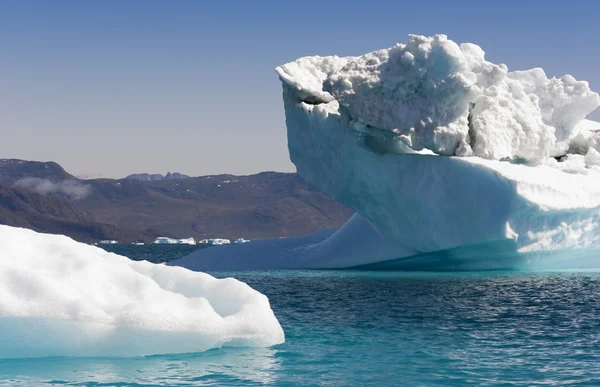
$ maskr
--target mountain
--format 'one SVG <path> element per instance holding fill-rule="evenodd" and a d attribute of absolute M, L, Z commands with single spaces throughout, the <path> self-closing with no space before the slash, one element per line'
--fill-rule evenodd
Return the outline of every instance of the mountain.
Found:
<path fill-rule="evenodd" d="M 18 160 L 1 160 L 0 165 L 0 223 L 30 228 L 42 232 L 66 234 L 77 240 L 89 242 L 112 238 L 123 242 L 140 240 L 148 242 L 157 236 L 207 238 L 213 237 L 257 239 L 304 235 L 322 228 L 338 228 L 353 214 L 349 209 L 333 201 L 293 173 L 266 172 L 247 176 L 220 175 L 144 181 L 137 179 L 104 179 L 78 180 L 55 163 L 43 163 Z"/>
<path fill-rule="evenodd" d="M 107 239 L 122 240 L 148 240 L 153 237 L 152 233 L 135 231 L 130 229 L 125 229 L 114 224 L 103 224 L 95 221 L 92 216 L 67 199 L 56 195 L 43 195 L 30 192 L 31 191 L 5 186 L 0 183 L 0 224 L 31 229 L 40 232 L 68 235 L 77 240 L 88 242 Z"/>
<path fill-rule="evenodd" d="M 186 179 L 191 177 L 189 176 L 175 172 L 173 173 L 168 172 L 167 175 L 164 176 L 160 174 L 147 174 L 149 173 L 133 174 L 128 176 L 124 179 L 131 180 L 150 181 L 169 180 L 173 180 Z"/>
<path fill-rule="evenodd" d="M 77 178 L 69 174 L 58 164 L 54 162 L 47 162 L 27 161 L 15 159 L 0 159 L 0 181 L 13 181 L 24 178 L 31 177 L 45 179 L 52 181 L 56 181 L 73 180 Z"/>

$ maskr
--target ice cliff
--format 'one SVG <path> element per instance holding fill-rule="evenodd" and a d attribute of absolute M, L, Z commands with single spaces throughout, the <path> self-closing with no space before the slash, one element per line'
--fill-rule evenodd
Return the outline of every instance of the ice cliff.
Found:
<path fill-rule="evenodd" d="M 600 256 L 591 252 L 600 246 L 600 124 L 584 118 L 600 105 L 600 97 L 589 89 L 589 85 L 568 75 L 548 79 L 542 69 L 509 72 L 507 66 L 486 61 L 483 50 L 474 44 L 456 44 L 443 35 L 428 37 L 410 35 L 408 43 L 356 57 L 305 57 L 276 68 L 282 82 L 290 158 L 301 175 L 334 199 L 356 210 L 357 215 L 336 233 L 276 243 L 272 247 L 281 251 L 268 259 L 253 253 L 260 245 L 239 247 L 236 251 L 201 252 L 178 263 L 193 268 L 258 267 L 309 267 L 313 268 L 384 267 L 431 269 L 488 269 L 517 267 L 552 262 L 568 267 L 580 255 Z M 244 257 L 234 258 L 238 253 L 255 263 L 239 264 Z"/>
<path fill-rule="evenodd" d="M 78 243 L 64 236 L 39 234 L 29 230 L 0 226 L 0 351 L 0 358 L 55 356 L 134 356 L 169 353 L 196 352 L 222 346 L 268 346 L 284 342 L 284 334 L 270 307 L 268 299 L 245 284 L 232 278 L 217 279 L 209 275 L 180 268 L 135 261 L 105 251 L 99 248 Z"/>

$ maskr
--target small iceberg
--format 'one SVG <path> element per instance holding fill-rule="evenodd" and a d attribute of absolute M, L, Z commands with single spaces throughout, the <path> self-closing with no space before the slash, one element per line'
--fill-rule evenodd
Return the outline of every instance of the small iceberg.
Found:
<path fill-rule="evenodd" d="M 154 242 L 154 244 L 179 244 L 192 245 L 196 245 L 196 241 L 193 237 L 181 239 L 174 239 L 166 237 L 157 237 Z"/>
<path fill-rule="evenodd" d="M 198 242 L 198 244 L 213 246 L 229 245 L 232 242 L 228 239 L 218 238 L 212 238 L 210 239 L 204 239 Z"/>
<path fill-rule="evenodd" d="M 64 236 L 40 234 L 29 230 L 0 225 L 0 348 L 0 358 L 63 356 L 137 356 L 159 354 L 197 352 L 221 346 L 270 346 L 284 342 L 284 333 L 271 308 L 267 297 L 234 278 L 217 279 L 207 274 L 145 262 L 137 262 L 95 247 L 76 242 Z"/>
<path fill-rule="evenodd" d="M 176 239 L 174 239 L 166 237 L 157 237 L 154 242 L 154 244 L 176 244 L 178 243 Z"/>

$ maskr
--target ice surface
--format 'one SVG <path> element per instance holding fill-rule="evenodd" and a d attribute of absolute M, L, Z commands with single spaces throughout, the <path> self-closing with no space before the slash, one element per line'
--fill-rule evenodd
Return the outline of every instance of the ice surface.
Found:
<path fill-rule="evenodd" d="M 427 37 L 411 35 L 407 43 L 355 57 L 307 57 L 281 66 L 276 69 L 285 85 L 292 91 L 297 100 L 312 104 L 337 101 L 349 120 L 396 137 L 415 150 L 428 149 L 438 154 L 464 156 L 473 155 L 496 160 L 516 157 L 538 162 L 552 156 L 565 154 L 571 139 L 577 135 L 577 124 L 600 105 L 599 95 L 590 91 L 587 81 L 577 81 L 570 75 L 548 79 L 542 69 L 508 72 L 507 65 L 486 62 L 483 49 L 476 45 L 467 43 L 459 45 L 442 35 Z"/>
<path fill-rule="evenodd" d="M 170 262 L 170 265 L 182 266 L 195 270 L 245 270 L 268 269 L 340 269 L 387 270 L 451 271 L 508 269 L 525 270 L 600 269 L 600 251 L 597 247 L 573 250 L 542 250 L 526 252 L 519 252 L 514 239 L 470 245 L 424 253 L 417 252 L 410 246 L 401 246 L 387 239 L 380 233 L 365 219 L 356 213 L 343 227 L 336 231 L 321 231 L 304 237 L 288 238 L 255 241 L 251 244 L 227 246 L 220 248 L 199 250 L 182 259 Z"/>
<path fill-rule="evenodd" d="M 232 278 L 217 279 L 207 274 L 145 262 L 136 262 L 92 246 L 78 243 L 64 236 L 39 234 L 29 230 L 0 226 L 0 351 L 0 357 L 81 356 L 131 356 L 170 353 L 196 352 L 216 347 L 232 345 L 247 346 L 268 346 L 284 342 L 284 334 L 271 309 L 267 298 L 243 283 Z"/>
<path fill-rule="evenodd" d="M 295 269 L 318 268 L 322 269 L 351 267 L 395 258 L 402 252 L 406 255 L 414 255 L 414 250 L 403 251 L 402 247 L 390 242 L 367 221 L 356 213 L 340 230 L 322 230 L 307 236 L 266 240 L 256 240 L 251 243 L 230 245 L 217 248 L 201 249 L 179 260 L 170 262 L 170 265 L 182 266 L 194 270 L 214 270 L 233 269 L 237 270 L 258 269 Z"/>

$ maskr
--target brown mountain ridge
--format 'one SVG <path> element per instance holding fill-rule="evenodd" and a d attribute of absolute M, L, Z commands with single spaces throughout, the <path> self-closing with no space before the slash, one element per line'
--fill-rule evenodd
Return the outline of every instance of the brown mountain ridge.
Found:
<path fill-rule="evenodd" d="M 158 236 L 203 239 L 212 237 L 258 239 L 304 235 L 322 228 L 338 228 L 353 214 L 351 210 L 333 201 L 293 173 L 264 172 L 248 176 L 218 175 L 149 181 L 133 179 L 103 179 L 81 180 L 72 176 L 56 163 L 0 159 L 0 224 L 30 228 L 40 232 L 62 234 L 84 242 L 112 239 L 122 242 L 144 241 L 149 242 Z"/>

